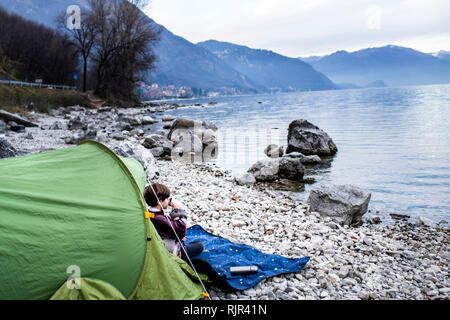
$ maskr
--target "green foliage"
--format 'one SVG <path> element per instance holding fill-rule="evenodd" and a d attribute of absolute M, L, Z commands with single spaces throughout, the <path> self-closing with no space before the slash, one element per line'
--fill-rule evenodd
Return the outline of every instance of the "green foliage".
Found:
<path fill-rule="evenodd" d="M 19 72 L 18 71 L 14 69 L 13 64 L 10 58 L 5 55 L 4 54 L 3 50 L 0 46 L 0 71 L 2 71 L 12 78 L 16 80 L 19 76 Z"/>

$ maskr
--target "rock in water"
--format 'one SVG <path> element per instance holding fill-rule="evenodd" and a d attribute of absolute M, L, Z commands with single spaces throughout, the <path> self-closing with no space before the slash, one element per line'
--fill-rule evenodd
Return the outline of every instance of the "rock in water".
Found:
<path fill-rule="evenodd" d="M 303 156 L 305 157 L 301 158 L 301 162 L 306 165 L 307 164 L 316 164 L 321 162 L 322 161 L 320 157 L 316 155 L 312 155 L 308 156 Z"/>
<path fill-rule="evenodd" d="M 323 186 L 312 189 L 307 202 L 310 207 L 310 211 L 318 212 L 321 216 L 329 217 L 336 222 L 344 225 L 348 225 L 361 222 L 361 218 L 367 211 L 371 196 L 371 193 L 356 186 L 352 185 L 333 185 L 331 186 Z"/>
<path fill-rule="evenodd" d="M 173 121 L 175 118 L 172 116 L 169 115 L 165 115 L 162 117 L 162 121 L 166 122 L 170 121 Z"/>
<path fill-rule="evenodd" d="M 9 142 L 4 139 L 0 138 L 0 159 L 4 158 L 8 158 L 17 156 L 17 151 L 11 146 Z"/>
<path fill-rule="evenodd" d="M 284 148 L 281 146 L 280 148 L 279 146 L 275 144 L 271 144 L 265 148 L 264 152 L 268 157 L 273 158 L 282 157 L 284 153 Z"/>
<path fill-rule="evenodd" d="M 274 159 L 266 159 L 259 161 L 252 166 L 247 172 L 252 174 L 257 181 L 273 181 L 282 178 L 290 180 L 299 180 L 303 178 L 304 172 L 304 167 L 299 159 L 292 158 L 286 157 Z"/>
<path fill-rule="evenodd" d="M 301 158 L 300 159 L 305 157 L 306 156 L 301 153 L 297 152 L 290 152 L 292 153 L 284 154 L 283 157 L 297 158 Z"/>
<path fill-rule="evenodd" d="M 327 156 L 336 154 L 337 148 L 333 141 L 329 136 L 329 135 L 319 128 L 306 120 L 294 120 L 289 126 L 288 135 L 288 146 L 285 153 L 299 152 L 305 155 L 320 155 Z"/>

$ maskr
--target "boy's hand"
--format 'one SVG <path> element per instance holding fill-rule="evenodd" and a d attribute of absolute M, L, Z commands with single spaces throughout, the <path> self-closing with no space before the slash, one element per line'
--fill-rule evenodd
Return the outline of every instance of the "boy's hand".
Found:
<path fill-rule="evenodd" d="M 180 220 L 180 217 L 177 217 L 173 219 L 175 221 Z"/>
<path fill-rule="evenodd" d="M 185 242 L 186 240 L 185 236 L 184 238 L 181 239 L 182 242 Z"/>

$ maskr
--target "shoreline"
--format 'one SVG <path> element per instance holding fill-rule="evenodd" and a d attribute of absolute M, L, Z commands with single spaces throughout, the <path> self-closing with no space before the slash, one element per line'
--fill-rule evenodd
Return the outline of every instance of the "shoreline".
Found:
<path fill-rule="evenodd" d="M 311 257 L 310 261 L 301 272 L 282 275 L 264 280 L 253 288 L 240 292 L 226 294 L 215 288 L 209 290 L 213 299 L 285 300 L 352 299 L 449 299 L 450 287 L 448 266 L 450 258 L 449 245 L 449 229 L 417 222 L 415 224 L 401 221 L 386 225 L 365 224 L 360 228 L 343 227 L 310 211 L 307 205 L 296 201 L 286 194 L 259 185 L 251 186 L 239 186 L 229 173 L 209 164 L 195 164 L 156 159 L 153 163 L 160 175 L 152 180 L 169 185 L 175 199 L 182 204 L 189 213 L 188 226 L 199 224 L 207 231 L 235 242 L 250 245 L 266 253 L 278 254 L 291 258 Z M 68 125 L 75 117 L 89 118 L 90 123 L 96 131 L 98 140 L 106 145 L 126 143 L 138 145 L 143 137 L 135 134 L 125 135 L 113 128 L 107 119 L 114 111 L 103 111 L 72 107 L 56 109 L 51 115 L 33 113 L 34 120 L 40 127 L 27 129 L 24 133 L 9 132 L 0 135 L 20 152 L 31 153 L 70 147 L 67 139 L 78 133 L 77 129 L 69 130 Z M 116 107 L 114 112 L 130 116 L 141 116 L 145 114 L 162 114 L 178 105 L 153 106 L 151 101 L 149 107 L 120 109 Z"/>

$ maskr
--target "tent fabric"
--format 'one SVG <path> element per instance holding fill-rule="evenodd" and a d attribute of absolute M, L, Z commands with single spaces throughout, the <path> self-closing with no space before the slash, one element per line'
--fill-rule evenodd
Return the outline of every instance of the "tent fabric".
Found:
<path fill-rule="evenodd" d="M 51 300 L 126 300 L 126 299 L 121 292 L 111 285 L 107 283 L 100 280 L 96 280 L 87 278 L 80 278 L 79 288 L 71 289 L 65 284 L 51 297 Z"/>
<path fill-rule="evenodd" d="M 162 241 L 158 236 L 151 222 L 145 219 L 146 205 L 142 195 L 146 181 L 145 172 L 140 163 L 133 159 L 119 157 L 107 147 L 95 141 L 86 141 L 78 146 L 36 154 L 0 160 L 0 299 L 48 299 L 64 286 L 69 277 L 68 268 L 74 266 L 79 268 L 81 278 L 102 281 L 117 289 L 124 297 L 136 299 L 199 299 L 201 294 L 200 285 L 192 280 L 190 267 L 180 259 L 170 257 Z M 163 287 L 177 288 L 163 292 L 156 289 Z M 73 293 L 65 298 L 71 298 Z"/>
<path fill-rule="evenodd" d="M 214 274 L 210 277 L 215 279 L 215 284 L 219 287 L 229 290 L 244 290 L 254 286 L 264 279 L 285 273 L 298 272 L 305 266 L 310 259 L 309 257 L 295 259 L 291 259 L 277 255 L 263 253 L 255 248 L 247 245 L 237 244 L 226 239 L 207 232 L 200 225 L 195 225 L 187 230 L 186 239 L 187 244 L 194 241 L 200 241 L 204 246 L 204 250 L 201 254 L 191 258 L 193 264 L 206 273 L 208 265 Z M 231 275 L 230 268 L 237 266 L 257 266 L 259 271 L 255 274 L 243 275 Z"/>
<path fill-rule="evenodd" d="M 203 289 L 191 267 L 185 262 L 168 251 L 152 223 L 150 223 L 151 227 L 150 232 L 149 253 L 148 262 L 143 280 L 139 283 L 134 294 L 129 298 L 133 300 L 200 300 Z M 206 285 L 209 280 L 205 275 L 201 275 L 202 280 Z"/>

